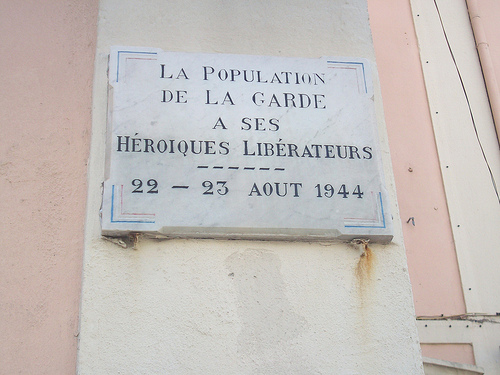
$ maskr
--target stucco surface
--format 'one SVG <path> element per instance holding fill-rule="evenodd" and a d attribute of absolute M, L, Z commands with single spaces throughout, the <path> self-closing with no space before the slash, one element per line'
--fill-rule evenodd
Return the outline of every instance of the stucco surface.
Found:
<path fill-rule="evenodd" d="M 373 374 L 390 373 L 421 374 L 423 370 L 415 327 L 413 306 L 392 175 L 378 82 L 375 86 L 381 144 L 396 233 L 392 245 L 372 245 L 373 257 L 361 257 L 362 251 L 341 243 L 304 243 L 247 241 L 181 240 L 159 241 L 140 238 L 135 250 L 122 248 L 100 238 L 99 212 L 105 160 L 106 84 L 107 57 L 111 44 L 156 47 L 167 51 L 210 52 L 311 57 L 331 55 L 358 56 L 374 60 L 366 3 L 362 1 L 321 1 L 317 2 L 289 1 L 239 3 L 208 1 L 171 1 L 167 7 L 163 1 L 144 2 L 107 0 L 100 3 L 93 109 L 93 136 L 90 168 L 79 357 L 79 374 L 105 373 L 238 374 Z"/>
<path fill-rule="evenodd" d="M 2 57 L 0 64 L 0 126 L 2 134 L 0 145 L 0 189 L 2 196 L 0 203 L 0 235 L 1 239 L 0 278 L 0 374 L 69 374 L 75 371 L 78 328 L 78 311 L 80 299 L 86 188 L 86 164 L 89 152 L 92 64 L 94 58 L 97 14 L 97 1 L 25 1 L 21 2 L 1 1 L 0 6 L 0 53 Z"/>

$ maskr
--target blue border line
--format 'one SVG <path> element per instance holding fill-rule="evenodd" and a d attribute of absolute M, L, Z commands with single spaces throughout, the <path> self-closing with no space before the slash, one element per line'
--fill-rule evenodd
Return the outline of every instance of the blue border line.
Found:
<path fill-rule="evenodd" d="M 114 219 L 114 191 L 115 185 L 112 185 L 112 194 L 111 211 L 111 221 L 112 223 L 115 222 Z"/>
<path fill-rule="evenodd" d="M 364 63 L 359 62 L 355 62 L 337 61 L 327 61 L 327 63 L 336 63 L 353 64 L 358 64 L 362 66 L 363 77 L 365 89 L 365 93 L 368 93 L 367 89 L 367 85 L 365 72 Z"/>
<path fill-rule="evenodd" d="M 155 221 L 148 221 L 144 222 L 140 221 L 126 221 L 114 220 L 114 191 L 115 185 L 112 185 L 112 193 L 111 212 L 111 223 L 133 223 L 146 224 L 155 223 Z"/>
<path fill-rule="evenodd" d="M 382 214 L 383 220 L 383 226 L 354 226 L 346 225 L 343 227 L 350 228 L 386 228 L 385 216 L 384 211 L 383 203 L 382 199 L 381 192 L 379 192 L 379 196 L 381 207 Z"/>
<path fill-rule="evenodd" d="M 149 52 L 131 51 L 117 51 L 117 71 L 116 82 L 120 81 L 119 80 L 119 71 L 120 57 L 120 53 L 131 53 L 144 54 L 157 55 L 157 52 Z"/>

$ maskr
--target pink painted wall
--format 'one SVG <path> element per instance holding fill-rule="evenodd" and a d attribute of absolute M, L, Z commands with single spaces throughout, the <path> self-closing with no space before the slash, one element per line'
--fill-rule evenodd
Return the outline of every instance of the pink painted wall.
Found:
<path fill-rule="evenodd" d="M 417 316 L 450 315 L 465 313 L 465 306 L 456 256 L 429 110 L 409 0 L 369 0 L 370 21 L 373 35 L 392 160 L 405 242 Z M 406 222 L 410 217 L 414 218 L 415 225 Z"/>
<path fill-rule="evenodd" d="M 474 365 L 476 365 L 474 355 L 473 348 L 471 344 L 422 344 L 421 347 L 423 356 L 426 357 L 448 361 L 453 362 Z"/>
<path fill-rule="evenodd" d="M 70 374 L 75 372 L 83 247 L 83 240 L 86 194 L 86 165 L 89 154 L 91 116 L 91 92 L 96 34 L 97 0 L 34 1 L 4 1 L 0 2 L 0 121 L 1 132 L 0 153 L 0 189 L 2 196 L 0 203 L 0 349 L 0 374 Z"/>

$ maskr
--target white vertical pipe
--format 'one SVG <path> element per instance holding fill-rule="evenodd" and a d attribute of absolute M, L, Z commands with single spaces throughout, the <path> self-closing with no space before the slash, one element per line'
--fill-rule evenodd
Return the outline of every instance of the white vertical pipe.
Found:
<path fill-rule="evenodd" d="M 500 92 L 497 81 L 494 68 L 484 30 L 483 25 L 478 8 L 477 0 L 466 0 L 469 16 L 478 53 L 491 108 L 497 136 L 500 144 Z"/>

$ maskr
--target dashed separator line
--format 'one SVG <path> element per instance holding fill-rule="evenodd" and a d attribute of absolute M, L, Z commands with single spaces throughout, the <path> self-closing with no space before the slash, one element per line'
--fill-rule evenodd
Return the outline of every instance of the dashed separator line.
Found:
<path fill-rule="evenodd" d="M 243 167 L 235 166 L 228 166 L 230 167 L 225 167 L 229 170 L 240 170 L 238 169 L 247 170 L 252 170 L 269 171 L 273 171 L 271 170 L 278 171 L 285 171 L 285 168 L 279 167 L 272 168 L 270 167 L 263 167 L 247 166 Z M 205 165 L 198 165 L 197 168 L 200 169 L 210 169 L 210 167 L 211 166 Z M 224 166 L 212 166 L 211 168 L 221 170 L 225 168 Z"/>

